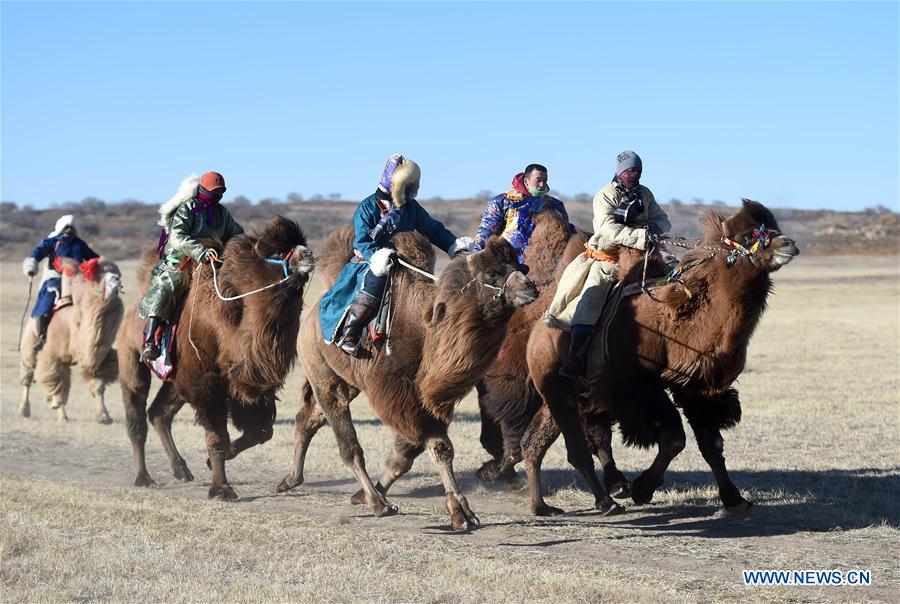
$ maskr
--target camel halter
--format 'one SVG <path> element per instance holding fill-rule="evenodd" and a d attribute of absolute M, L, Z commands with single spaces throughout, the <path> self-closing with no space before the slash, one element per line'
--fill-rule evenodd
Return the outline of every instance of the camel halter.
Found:
<path fill-rule="evenodd" d="M 659 238 L 669 244 L 686 249 L 702 249 L 709 250 L 710 254 L 683 267 L 680 262 L 665 278 L 666 283 L 679 283 L 688 297 L 692 298 L 692 293 L 684 283 L 683 275 L 690 270 L 710 260 L 719 254 L 727 254 L 726 263 L 728 267 L 732 267 L 740 256 L 751 257 L 759 250 L 768 247 L 773 239 L 783 234 L 779 230 L 768 228 L 764 223 L 751 232 L 752 245 L 748 242 L 741 244 L 723 235 L 719 239 L 726 248 L 699 243 L 689 243 L 685 237 L 669 234 Z M 652 244 L 645 252 L 641 284 L 641 290 L 650 297 L 652 297 L 647 285 L 646 274 L 649 258 L 654 248 Z"/>

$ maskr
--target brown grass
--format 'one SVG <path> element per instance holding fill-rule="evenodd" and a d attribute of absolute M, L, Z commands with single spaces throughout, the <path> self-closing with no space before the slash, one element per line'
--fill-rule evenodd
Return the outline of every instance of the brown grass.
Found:
<path fill-rule="evenodd" d="M 57 425 L 52 411 L 36 405 L 31 420 L 15 417 L 18 394 L 15 343 L 26 287 L 16 264 L 0 264 L 0 503 L 0 576 L 3 601 L 205 601 L 224 598 L 240 601 L 677 601 L 896 601 L 900 595 L 900 450 L 900 264 L 897 257 L 802 257 L 774 276 L 775 292 L 748 353 L 748 366 L 739 383 L 744 413 L 741 425 L 725 434 L 727 460 L 737 486 L 758 505 L 750 519 L 722 518 L 712 478 L 693 441 L 671 466 L 666 484 L 650 506 L 629 506 L 626 515 L 604 520 L 591 512 L 592 498 L 566 462 L 561 442 L 552 447 L 544 464 L 549 503 L 574 511 L 558 519 L 528 517 L 526 493 L 486 490 L 472 475 L 487 455 L 478 444 L 477 406 L 471 393 L 458 408 L 450 433 L 456 448 L 456 474 L 485 527 L 467 536 L 447 534 L 442 492 L 426 455 L 390 492 L 402 515 L 378 520 L 348 501 L 357 484 L 340 462 L 333 437 L 326 429 L 310 445 L 305 484 L 290 494 L 276 495 L 273 488 L 288 469 L 302 368 L 295 368 L 283 393 L 273 440 L 232 461 L 241 500 L 233 505 L 205 500 L 209 479 L 202 433 L 186 408 L 176 420 L 173 433 L 198 481 L 184 485 L 174 482 L 155 434 L 148 437 L 148 467 L 161 488 L 142 490 L 131 487 L 131 455 L 115 386 L 108 402 L 114 426 L 95 425 L 89 392 L 77 379 L 69 402 L 70 423 Z M 748 588 L 741 585 L 741 569 L 871 569 L 874 585 L 867 588 Z M 375 476 L 390 448 L 388 433 L 363 401 L 354 404 L 356 429 Z M 614 445 L 620 468 L 632 478 L 649 463 L 652 453 L 625 448 L 616 435 Z M 122 266 L 128 304 L 136 294 L 134 264 Z M 308 297 L 317 296 L 317 276 Z"/>

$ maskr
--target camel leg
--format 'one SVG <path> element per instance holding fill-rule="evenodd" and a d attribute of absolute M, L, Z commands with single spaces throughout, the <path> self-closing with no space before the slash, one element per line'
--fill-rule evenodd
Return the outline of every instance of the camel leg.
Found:
<path fill-rule="evenodd" d="M 541 467 L 542 461 L 547 451 L 560 434 L 559 428 L 551 415 L 547 406 L 543 405 L 535 415 L 528 429 L 523 436 L 521 446 L 528 482 L 531 501 L 531 513 L 537 516 L 545 516 L 560 515 L 564 513 L 562 509 L 550 506 L 544 501 L 541 485 Z"/>
<path fill-rule="evenodd" d="M 476 384 L 481 423 L 480 441 L 483 448 L 493 457 L 482 465 L 476 473 L 479 478 L 489 482 L 495 480 L 497 469 L 501 463 L 504 455 L 503 444 L 503 437 L 501 424 L 491 416 L 486 399 L 487 395 L 487 390 L 483 381 Z"/>
<path fill-rule="evenodd" d="M 235 427 L 243 433 L 236 440 L 232 441 L 226 455 L 226 460 L 231 460 L 247 449 L 267 442 L 272 438 L 276 411 L 275 395 L 273 393 L 263 400 L 251 406 L 236 402 L 230 407 L 230 415 Z M 207 458 L 207 466 L 211 468 L 211 462 Z"/>
<path fill-rule="evenodd" d="M 600 462 L 604 473 L 603 482 L 605 488 L 612 498 L 622 499 L 630 496 L 630 483 L 623 473 L 617 468 L 613 455 L 611 446 L 612 436 L 612 424 L 609 412 L 605 411 L 597 413 L 586 413 L 582 415 L 583 426 L 594 454 Z"/>
<path fill-rule="evenodd" d="M 643 504 L 650 502 L 656 489 L 662 485 L 665 472 L 671 462 L 685 447 L 685 434 L 680 415 L 663 390 L 655 394 L 658 399 L 655 404 L 651 403 L 655 408 L 652 420 L 659 424 L 658 433 L 658 452 L 651 466 L 632 482 L 631 496 L 634 503 Z"/>
<path fill-rule="evenodd" d="M 143 487 L 155 485 L 147 470 L 145 456 L 145 448 L 147 432 L 147 417 L 146 402 L 150 387 L 150 370 L 140 362 L 137 351 L 130 349 L 122 350 L 119 356 L 120 364 L 120 382 L 125 413 L 126 425 L 127 432 L 132 445 L 136 476 L 134 482 L 135 486 Z"/>
<path fill-rule="evenodd" d="M 286 492 L 304 483 L 304 472 L 305 460 L 309 445 L 312 439 L 321 427 L 327 423 L 326 415 L 317 404 L 308 380 L 302 387 L 300 409 L 295 417 L 295 437 L 291 472 L 286 476 L 276 488 L 276 492 Z M 359 392 L 354 389 L 350 388 L 350 393 L 355 397 Z"/>
<path fill-rule="evenodd" d="M 379 480 L 374 487 L 385 495 L 395 481 L 407 473 L 411 468 L 415 460 L 424 450 L 423 446 L 413 444 L 395 432 L 394 437 L 394 445 L 385 462 L 385 468 Z M 365 493 L 360 489 L 351 499 L 351 503 L 357 505 L 365 502 Z"/>
<path fill-rule="evenodd" d="M 569 380 L 562 377 L 555 371 L 536 377 L 535 386 L 546 402 L 550 412 L 565 440 L 568 461 L 585 479 L 595 498 L 595 509 L 599 510 L 604 516 L 620 513 L 624 510 L 614 502 L 602 486 L 597 476 L 591 451 L 588 446 L 587 438 L 584 432 L 575 394 Z"/>
<path fill-rule="evenodd" d="M 184 404 L 183 400 L 173 394 L 174 387 L 172 382 L 164 382 L 154 399 L 148 411 L 149 420 L 159 437 L 164 450 L 170 462 L 173 474 L 176 479 L 183 482 L 193 481 L 194 477 L 190 471 L 184 459 L 177 450 L 171 431 L 172 422 L 175 416 Z"/>
<path fill-rule="evenodd" d="M 106 425 L 114 423 L 105 405 L 105 392 L 106 382 L 100 378 L 95 378 L 89 381 L 89 388 L 94 399 L 96 407 L 95 417 L 97 422 Z"/>
<path fill-rule="evenodd" d="M 34 381 L 34 372 L 36 361 L 36 352 L 32 350 L 35 337 L 34 333 L 32 329 L 26 329 L 23 334 L 22 341 L 20 347 L 21 351 L 20 366 L 20 382 L 23 387 L 22 398 L 18 410 L 18 415 L 22 417 L 30 417 L 31 413 L 30 404 L 30 388 Z"/>
<path fill-rule="evenodd" d="M 366 501 L 371 506 L 376 517 L 390 516 L 398 512 L 397 506 L 393 505 L 375 487 L 366 471 L 364 453 L 358 441 L 349 410 L 352 388 L 335 375 L 331 375 L 331 386 L 321 390 L 313 385 L 314 395 L 333 430 L 338 446 L 342 461 L 354 475 L 365 493 Z M 315 385 L 315 381 L 311 376 L 310 383 Z"/>
<path fill-rule="evenodd" d="M 453 445 L 446 433 L 446 426 L 444 432 L 433 435 L 426 439 L 425 445 L 433 461 L 437 467 L 446 492 L 446 506 L 451 522 L 451 526 L 454 530 L 465 531 L 480 526 L 480 521 L 471 509 L 466 498 L 461 492 L 455 478 L 452 463 L 454 455 Z"/>
<path fill-rule="evenodd" d="M 713 472 L 718 487 L 720 498 L 727 512 L 740 515 L 749 514 L 752 510 L 752 503 L 746 500 L 731 480 L 726 467 L 724 455 L 724 441 L 718 426 L 703 409 L 713 403 L 708 402 L 704 405 L 693 405 L 677 392 L 677 401 L 681 404 L 689 423 L 693 431 L 701 453 Z M 734 403 L 740 405 L 735 392 Z"/>
<path fill-rule="evenodd" d="M 207 450 L 212 475 L 211 479 L 212 483 L 208 491 L 208 497 L 224 500 L 236 500 L 238 497 L 232 486 L 228 482 L 225 470 L 226 457 L 230 448 L 230 439 L 227 428 L 227 409 L 224 398 L 213 398 L 211 404 L 196 406 L 198 423 L 205 429 Z M 223 386 L 221 393 L 225 391 Z"/>

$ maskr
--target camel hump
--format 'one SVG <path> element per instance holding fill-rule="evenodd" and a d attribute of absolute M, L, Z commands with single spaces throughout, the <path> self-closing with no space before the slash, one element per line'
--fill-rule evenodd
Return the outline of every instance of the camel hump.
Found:
<path fill-rule="evenodd" d="M 317 267 L 320 272 L 325 287 L 329 288 L 333 285 L 342 269 L 354 256 L 353 247 L 355 235 L 353 226 L 348 224 L 340 227 L 327 237 L 317 255 Z"/>
<path fill-rule="evenodd" d="M 319 253 L 317 267 L 321 272 L 323 282 L 326 288 L 330 288 L 335 282 L 342 269 L 354 256 L 354 247 L 355 233 L 352 225 L 344 225 L 333 232 L 327 237 Z M 432 273 L 435 265 L 435 255 L 433 247 L 427 238 L 416 232 L 404 232 L 394 236 L 391 242 L 401 258 L 412 265 Z"/>
<path fill-rule="evenodd" d="M 569 241 L 569 228 L 568 223 L 559 212 L 552 210 L 543 210 L 534 217 L 534 228 L 525 251 L 524 262 L 529 268 L 529 277 L 538 282 L 547 282 L 554 278 L 561 259 L 564 255 Z"/>
<path fill-rule="evenodd" d="M 435 265 L 435 257 L 434 248 L 428 239 L 424 236 L 417 232 L 404 232 L 397 235 L 393 238 L 392 243 L 396 249 L 399 256 L 407 262 L 423 270 L 433 273 Z"/>

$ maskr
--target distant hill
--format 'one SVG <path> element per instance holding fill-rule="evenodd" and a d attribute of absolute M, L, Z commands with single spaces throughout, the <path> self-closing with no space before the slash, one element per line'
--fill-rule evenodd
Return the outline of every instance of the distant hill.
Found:
<path fill-rule="evenodd" d="M 0 203 L 0 260 L 17 260 L 28 254 L 39 241 L 51 231 L 57 218 L 66 213 L 75 214 L 82 223 L 82 237 L 97 251 L 115 260 L 136 258 L 141 248 L 155 245 L 159 232 L 155 205 L 136 202 L 108 203 L 91 198 L 48 210 L 36 210 L 9 202 Z M 796 240 L 803 254 L 891 254 L 900 252 L 900 215 L 883 208 L 856 212 L 780 209 L 772 208 L 782 230 Z M 279 214 L 298 221 L 313 247 L 319 245 L 327 235 L 341 225 L 349 223 L 357 202 L 334 201 L 282 202 L 267 200 L 252 205 L 245 197 L 226 203 L 235 217 L 246 228 L 261 228 L 273 216 Z M 460 200 L 423 200 L 422 205 L 455 234 L 471 234 L 485 206 L 486 199 L 464 199 Z M 688 237 L 699 236 L 698 215 L 711 207 L 727 216 L 737 208 L 720 205 L 686 204 L 673 200 L 662 205 L 672 221 L 672 232 Z M 564 199 L 572 222 L 580 228 L 591 231 L 591 198 L 581 195 L 574 199 Z"/>

